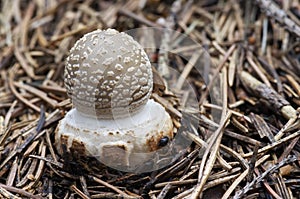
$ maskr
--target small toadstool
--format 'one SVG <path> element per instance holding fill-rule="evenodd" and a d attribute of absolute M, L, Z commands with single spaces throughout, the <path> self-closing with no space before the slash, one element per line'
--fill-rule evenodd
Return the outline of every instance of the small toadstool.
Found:
<path fill-rule="evenodd" d="M 85 35 L 74 44 L 66 61 L 64 77 L 67 93 L 71 100 L 74 106 L 59 123 L 55 133 L 56 146 L 61 156 L 65 153 L 76 154 L 81 156 L 94 157 L 98 158 L 101 162 L 109 166 L 116 167 L 123 166 L 133 168 L 147 160 L 145 154 L 155 151 L 173 137 L 173 125 L 170 116 L 160 104 L 150 99 L 153 85 L 151 65 L 147 56 L 141 45 L 136 42 L 133 38 L 125 33 L 117 31 L 113 29 L 97 30 Z"/>

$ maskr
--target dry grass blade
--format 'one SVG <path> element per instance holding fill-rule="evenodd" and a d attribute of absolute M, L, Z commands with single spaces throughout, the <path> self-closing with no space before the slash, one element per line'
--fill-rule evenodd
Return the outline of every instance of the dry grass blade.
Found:
<path fill-rule="evenodd" d="M 92 176 L 87 176 L 90 178 L 94 181 L 103 185 L 122 195 L 122 197 L 127 198 L 125 199 L 136 198 L 134 197 L 129 195 L 124 192 L 116 187 L 96 177 Z"/>
<path fill-rule="evenodd" d="M 21 199 L 21 197 L 16 196 L 11 193 L 5 189 L 1 187 L 0 188 L 0 196 L 2 196 L 4 198 L 19 199 Z"/>
<path fill-rule="evenodd" d="M 8 191 L 21 195 L 28 198 L 37 199 L 41 199 L 42 197 L 37 195 L 33 195 L 33 194 L 22 189 L 20 189 L 13 187 L 2 184 L 0 184 L 0 186 L 2 189 L 6 189 Z"/>
<path fill-rule="evenodd" d="M 269 150 L 271 150 L 279 145 L 280 145 L 291 140 L 300 136 L 300 131 L 298 131 L 277 141 L 258 150 L 258 153 L 263 153 Z M 249 157 L 253 155 L 253 152 L 248 153 L 244 154 L 244 157 Z"/>
<path fill-rule="evenodd" d="M 219 64 L 216 71 L 213 76 L 211 81 L 209 83 L 205 91 L 201 96 L 200 101 L 199 99 L 199 104 L 202 104 L 206 98 L 208 94 L 210 89 L 211 89 L 214 84 L 214 82 L 216 78 L 219 74 L 219 71 L 223 68 L 225 63 L 231 54 L 234 50 L 236 46 L 234 45 L 232 45 L 229 50 L 228 50 L 224 56 L 224 57 Z"/>
<path fill-rule="evenodd" d="M 230 112 L 225 116 L 225 117 L 220 126 L 215 133 L 215 136 L 211 139 L 209 144 L 204 155 L 201 165 L 202 166 L 202 170 L 200 166 L 200 168 L 198 176 L 198 182 L 195 189 L 194 190 L 192 196 L 191 194 L 191 198 L 197 198 L 204 187 L 204 185 L 209 176 L 210 173 L 213 165 L 216 159 L 216 155 L 218 150 L 222 135 L 222 132 L 231 115 Z M 209 152 L 210 154 L 210 156 L 208 158 L 207 162 L 205 162 L 207 157 L 206 158 L 205 155 L 206 153 L 208 155 Z M 204 166 L 205 164 L 205 168 Z"/>
<path fill-rule="evenodd" d="M 234 197 L 235 199 L 240 198 L 246 193 L 251 190 L 252 187 L 256 184 L 262 181 L 268 174 L 273 172 L 286 164 L 292 163 L 293 162 L 297 160 L 297 159 L 294 155 L 283 160 L 279 163 L 271 167 L 258 177 L 256 178 L 250 183 L 246 186 L 245 185 L 244 189 L 238 192 L 237 193 Z"/>
<path fill-rule="evenodd" d="M 262 118 L 258 115 L 256 115 L 252 113 L 251 112 L 250 117 L 261 138 L 266 137 L 268 138 L 271 143 L 275 141 L 273 133 L 272 133 L 270 128 L 266 122 L 265 122 L 263 118 Z"/>

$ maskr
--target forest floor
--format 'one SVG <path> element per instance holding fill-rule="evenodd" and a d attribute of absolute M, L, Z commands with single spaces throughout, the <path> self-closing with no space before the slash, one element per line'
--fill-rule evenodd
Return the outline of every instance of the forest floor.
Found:
<path fill-rule="evenodd" d="M 84 1 L 72 0 L 40 0 L 22 1 L 0 1 L 0 198 L 149 198 L 153 199 L 176 198 L 275 198 L 294 199 L 300 196 L 300 58 L 300 3 L 296 0 L 204 0 L 200 1 L 184 0 L 170 1 L 148 0 L 131 0 L 127 1 L 107 0 L 103 1 L 91 0 Z M 174 135 L 183 135 L 191 142 L 179 150 L 177 155 L 162 168 L 142 173 L 120 171 L 104 166 L 100 169 L 93 166 L 92 162 L 78 162 L 69 157 L 59 155 L 55 146 L 55 130 L 58 123 L 72 107 L 72 103 L 67 96 L 63 78 L 65 59 L 74 43 L 86 33 L 94 30 L 112 28 L 129 33 L 145 48 L 153 67 L 154 77 L 154 90 L 151 97 L 163 105 L 170 114 L 174 124 Z"/>

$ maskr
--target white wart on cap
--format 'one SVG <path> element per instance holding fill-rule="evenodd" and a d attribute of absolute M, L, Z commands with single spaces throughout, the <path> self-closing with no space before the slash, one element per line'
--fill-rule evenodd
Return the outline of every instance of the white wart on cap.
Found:
<path fill-rule="evenodd" d="M 152 74 L 151 65 L 147 56 L 141 45 L 134 40 L 131 36 L 122 32 L 121 33 L 113 29 L 106 30 L 97 30 L 87 34 L 77 41 L 66 60 L 65 74 L 64 75 L 67 92 L 75 107 L 79 112 L 88 116 L 107 119 L 125 117 L 140 110 L 143 105 L 145 105 L 150 96 L 152 89 Z"/>

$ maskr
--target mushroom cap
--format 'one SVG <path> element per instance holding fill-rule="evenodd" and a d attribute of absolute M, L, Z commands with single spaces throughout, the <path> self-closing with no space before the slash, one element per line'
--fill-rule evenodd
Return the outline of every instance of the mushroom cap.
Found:
<path fill-rule="evenodd" d="M 68 96 L 70 97 L 76 109 L 81 113 L 88 116 L 102 119 L 121 118 L 137 112 L 145 105 L 149 98 L 152 91 L 153 83 L 151 65 L 147 55 L 140 44 L 127 34 L 113 29 L 97 30 L 86 34 L 80 39 L 79 39 L 71 49 L 66 61 L 64 77 Z"/>

